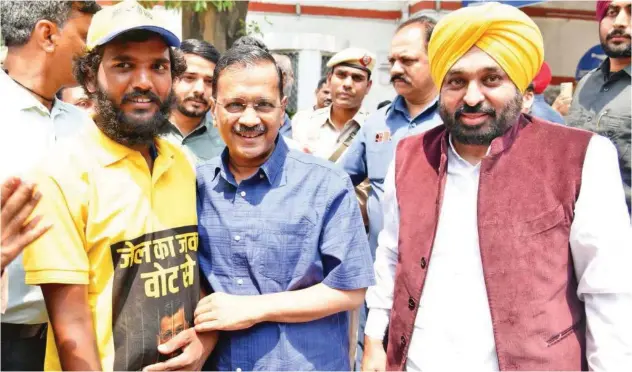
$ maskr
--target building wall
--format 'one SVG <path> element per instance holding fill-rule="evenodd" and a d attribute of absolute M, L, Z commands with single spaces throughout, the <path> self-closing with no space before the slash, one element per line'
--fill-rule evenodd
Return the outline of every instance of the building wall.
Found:
<path fill-rule="evenodd" d="M 398 24 L 410 15 L 428 14 L 438 18 L 460 7 L 460 1 L 309 1 L 287 0 L 251 0 L 247 22 L 257 22 L 262 32 L 264 41 L 272 50 L 299 50 L 298 92 L 298 109 L 307 108 L 314 104 L 313 91 L 320 76 L 321 58 L 349 46 L 366 48 L 377 54 L 377 63 L 372 90 L 364 101 L 364 108 L 373 111 L 380 101 L 393 98 L 395 93 L 389 82 L 387 57 L 391 38 Z M 525 12 L 531 16 L 541 29 L 545 44 L 545 59 L 551 67 L 555 83 L 573 80 L 578 61 L 588 49 L 599 43 L 597 23 L 594 19 L 595 0 L 589 1 L 552 1 L 524 8 Z"/>
<path fill-rule="evenodd" d="M 248 12 L 247 22 L 257 22 L 263 34 L 263 40 L 270 49 L 280 51 L 299 50 L 299 71 L 295 71 L 298 81 L 297 87 L 298 103 L 298 109 L 305 109 L 311 107 L 314 103 L 313 93 L 322 72 L 321 56 L 331 56 L 336 52 L 350 46 L 364 48 L 376 54 L 377 58 L 376 65 L 372 78 L 373 82 L 373 88 L 363 102 L 366 109 L 374 110 L 378 103 L 386 99 L 391 99 L 395 94 L 390 82 L 387 60 L 388 50 L 392 35 L 397 25 L 396 20 L 382 20 L 303 15 L 269 14 L 257 12 Z"/>

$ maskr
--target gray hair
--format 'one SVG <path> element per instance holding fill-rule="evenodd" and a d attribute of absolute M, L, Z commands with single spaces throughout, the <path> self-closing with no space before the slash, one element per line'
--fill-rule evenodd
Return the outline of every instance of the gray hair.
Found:
<path fill-rule="evenodd" d="M 281 70 L 284 76 L 283 92 L 285 96 L 289 97 L 291 96 L 294 82 L 294 72 L 292 67 L 292 63 L 290 57 L 286 55 L 278 53 L 273 53 L 272 55 L 277 65 Z"/>
<path fill-rule="evenodd" d="M 245 46 L 252 46 L 257 47 L 266 51 L 266 52 L 270 52 L 268 48 L 263 41 L 262 41 L 255 37 L 246 35 L 239 38 L 232 44 L 231 49 L 232 47 Z"/>
<path fill-rule="evenodd" d="M 24 45 L 29 41 L 36 24 L 41 20 L 48 20 L 62 27 L 70 16 L 72 10 L 75 9 L 83 13 L 94 14 L 102 8 L 94 1 L 53 1 L 49 0 L 27 1 L 10 1 L 2 0 L 0 3 L 0 21 L 1 32 L 5 45 L 9 47 L 20 46 Z"/>
<path fill-rule="evenodd" d="M 278 77 L 278 87 L 280 98 L 283 98 L 283 77 L 281 69 L 279 68 L 274 59 L 267 51 L 258 47 L 249 45 L 240 45 L 231 48 L 224 54 L 220 58 L 214 69 L 214 76 L 212 82 L 212 93 L 213 97 L 217 97 L 218 87 L 218 82 L 222 72 L 232 66 L 239 66 L 244 68 L 264 63 L 270 63 L 275 67 Z"/>

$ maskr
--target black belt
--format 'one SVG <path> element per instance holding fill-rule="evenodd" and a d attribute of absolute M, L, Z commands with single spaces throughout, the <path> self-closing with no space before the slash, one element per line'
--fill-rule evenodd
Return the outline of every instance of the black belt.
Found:
<path fill-rule="evenodd" d="M 12 340 L 32 338 L 37 337 L 42 338 L 46 337 L 47 323 L 39 324 L 23 324 L 1 323 L 1 327 L 2 337 L 3 340 Z"/>

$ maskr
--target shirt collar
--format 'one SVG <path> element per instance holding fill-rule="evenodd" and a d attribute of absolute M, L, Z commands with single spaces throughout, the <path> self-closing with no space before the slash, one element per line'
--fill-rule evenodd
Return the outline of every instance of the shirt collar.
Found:
<path fill-rule="evenodd" d="M 87 136 L 85 137 L 89 142 L 88 146 L 92 147 L 96 154 L 98 160 L 102 167 L 106 167 L 115 163 L 125 158 L 131 154 L 138 152 L 130 148 L 115 141 L 110 138 L 99 129 L 96 124 L 92 122 L 85 129 Z M 150 152 L 154 160 L 159 156 L 165 156 L 169 158 L 173 158 L 174 154 L 171 149 L 167 144 L 166 140 L 156 137 L 152 148 L 150 148 Z"/>
<path fill-rule="evenodd" d="M 409 121 L 415 121 L 419 118 L 428 114 L 435 111 L 437 105 L 439 97 L 436 97 L 424 107 L 424 108 L 415 118 L 411 118 L 404 98 L 400 95 L 398 95 L 390 106 L 387 111 L 387 115 L 391 116 L 396 112 L 400 113 Z"/>
<path fill-rule="evenodd" d="M 0 87 L 2 87 L 3 99 L 8 101 L 11 107 L 20 110 L 35 108 L 48 113 L 48 109 L 29 92 L 14 81 L 4 70 L 0 69 Z"/>
<path fill-rule="evenodd" d="M 52 117 L 53 117 L 62 112 L 68 112 L 68 104 L 55 97 L 52 105 L 52 109 L 51 111 L 29 92 L 18 84 L 2 69 L 0 69 L 0 91 L 7 94 L 3 94 L 3 99 L 8 102 L 10 107 L 20 110 L 36 109 L 41 112 Z"/>
<path fill-rule="evenodd" d="M 176 125 L 169 120 L 169 126 L 172 132 L 181 136 L 184 138 L 194 135 L 199 134 L 206 132 L 211 129 L 212 123 L 212 117 L 207 114 L 205 114 L 200 123 L 187 135 L 183 137 L 182 133 Z"/>
<path fill-rule="evenodd" d="M 606 58 L 600 65 L 598 68 L 602 72 L 604 79 L 604 81 L 608 81 L 609 77 L 610 79 L 612 75 L 610 72 L 610 59 Z M 631 66 L 629 63 L 622 71 L 627 72 L 628 76 L 632 76 L 631 70 Z"/>
<path fill-rule="evenodd" d="M 356 123 L 361 127 L 363 125 L 364 121 L 364 116 L 366 116 L 366 114 L 361 108 L 354 116 L 350 121 L 351 122 L 352 121 Z M 331 111 L 333 108 L 333 104 L 332 104 L 327 107 L 328 113 L 327 120 L 323 125 L 329 124 L 333 126 L 333 122 L 331 119 Z M 346 123 L 345 122 L 345 127 L 348 123 L 350 122 Z"/>
<path fill-rule="evenodd" d="M 261 165 L 259 171 L 252 177 L 259 177 L 263 176 L 271 185 L 278 181 L 278 186 L 283 186 L 285 183 L 284 167 L 288 152 L 290 151 L 282 135 L 278 135 L 275 141 L 275 148 L 269 158 Z M 220 160 L 215 163 L 214 176 L 214 180 L 219 174 L 225 179 L 236 186 L 236 182 L 233 175 L 229 170 L 228 166 L 229 148 L 226 146 L 219 158 Z"/>
<path fill-rule="evenodd" d="M 466 173 L 471 172 L 480 167 L 480 163 L 473 165 L 466 160 L 461 157 L 458 153 L 454 147 L 452 135 L 450 134 L 448 137 L 448 172 L 461 173 Z M 487 150 L 486 156 L 490 154 L 491 145 Z"/>

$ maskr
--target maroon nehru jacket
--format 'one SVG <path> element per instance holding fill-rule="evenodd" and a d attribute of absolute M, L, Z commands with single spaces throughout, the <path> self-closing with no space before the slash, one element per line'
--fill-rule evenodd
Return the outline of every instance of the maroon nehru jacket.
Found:
<path fill-rule="evenodd" d="M 586 370 L 585 347 L 585 312 L 583 303 L 577 297 L 577 284 L 569 245 L 570 227 L 574 217 L 574 207 L 580 190 L 581 176 L 585 155 L 592 133 L 557 125 L 524 114 L 506 134 L 492 141 L 490 154 L 481 161 L 477 212 L 480 249 L 500 370 Z M 396 270 L 394 298 L 390 321 L 387 352 L 387 370 L 405 370 L 410 341 L 428 267 L 432 264 L 432 252 L 447 174 L 447 133 L 443 125 L 422 134 L 406 138 L 399 143 L 396 151 L 395 178 L 400 217 L 399 256 Z"/>

